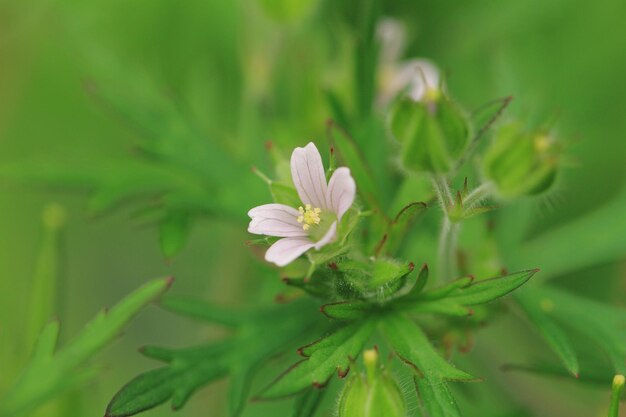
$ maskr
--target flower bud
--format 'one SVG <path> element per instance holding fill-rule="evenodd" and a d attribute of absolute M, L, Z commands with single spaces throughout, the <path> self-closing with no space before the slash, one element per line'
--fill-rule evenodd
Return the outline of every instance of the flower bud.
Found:
<path fill-rule="evenodd" d="M 468 121 L 458 106 L 448 98 L 438 89 L 431 88 L 426 90 L 421 100 L 415 101 L 408 97 L 399 100 L 391 110 L 390 119 L 390 132 L 401 145 L 401 160 L 404 167 L 410 171 L 419 172 L 425 171 L 439 174 L 449 172 L 468 145 L 469 139 L 469 130 Z"/>
<path fill-rule="evenodd" d="M 367 373 L 356 373 L 350 376 L 340 397 L 338 417 L 406 417 L 406 408 L 404 399 L 397 383 L 378 363 L 378 352 L 372 349 L 364 352 L 363 357 Z"/>
<path fill-rule="evenodd" d="M 525 131 L 519 123 L 511 123 L 500 128 L 485 155 L 483 162 L 483 172 L 486 177 L 495 184 L 498 195 L 502 198 L 512 198 L 539 194 L 549 189 L 556 179 L 558 157 L 560 152 L 560 148 L 553 137 L 541 131 L 529 132 Z"/>

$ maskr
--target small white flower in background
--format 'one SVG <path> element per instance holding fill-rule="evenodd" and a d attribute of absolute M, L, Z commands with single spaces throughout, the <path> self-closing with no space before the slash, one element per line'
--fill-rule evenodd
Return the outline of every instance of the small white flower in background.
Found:
<path fill-rule="evenodd" d="M 250 233 L 283 238 L 273 244 L 266 252 L 265 259 L 279 266 L 285 266 L 313 247 L 318 250 L 336 239 L 338 224 L 345 213 L 352 206 L 356 192 L 356 184 L 347 167 L 337 168 L 327 183 L 320 153 L 312 142 L 302 148 L 298 147 L 293 152 L 291 158 L 291 172 L 294 185 L 303 204 L 299 207 L 295 208 L 282 204 L 267 204 L 253 208 L 248 213 L 251 219 L 248 229 Z"/>
<path fill-rule="evenodd" d="M 440 73 L 436 65 L 428 59 L 412 59 L 404 61 L 399 61 L 406 44 L 406 30 L 397 19 L 386 18 L 381 20 L 377 28 L 377 34 L 381 43 L 380 64 L 380 90 L 378 100 L 379 106 L 387 106 L 399 92 L 407 89 L 409 97 L 416 101 L 432 100 L 438 97 L 440 89 Z"/>

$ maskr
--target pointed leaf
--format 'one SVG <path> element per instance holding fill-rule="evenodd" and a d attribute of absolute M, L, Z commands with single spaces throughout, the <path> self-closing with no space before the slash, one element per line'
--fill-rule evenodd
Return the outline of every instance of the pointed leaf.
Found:
<path fill-rule="evenodd" d="M 233 320 L 228 319 L 226 311 L 206 303 L 183 297 L 171 297 L 163 302 L 170 310 L 192 317 L 236 327 L 236 334 L 231 338 L 215 343 L 182 349 L 169 349 L 149 347 L 143 349 L 143 354 L 167 362 L 168 366 L 147 372 L 135 378 L 120 390 L 111 401 L 107 408 L 107 417 L 117 417 L 133 415 L 151 408 L 170 400 L 174 409 L 181 409 L 188 399 L 201 387 L 229 374 L 232 376 L 229 397 L 229 407 L 233 417 L 242 412 L 248 397 L 251 380 L 258 366 L 270 357 L 281 351 L 314 323 L 308 317 L 316 317 L 308 300 L 262 309 L 251 310 L 246 315 L 232 314 Z"/>
<path fill-rule="evenodd" d="M 323 305 L 320 310 L 325 315 L 330 318 L 340 320 L 354 320 L 362 318 L 372 309 L 371 304 L 360 301 L 342 301 Z"/>
<path fill-rule="evenodd" d="M 15 416 L 27 413 L 65 390 L 70 389 L 73 383 L 81 382 L 94 373 L 94 367 L 84 371 L 76 368 L 100 350 L 104 345 L 117 336 L 125 324 L 146 305 L 159 297 L 168 289 L 172 282 L 172 278 L 153 280 L 128 296 L 106 313 L 99 314 L 96 319 L 89 323 L 80 334 L 52 355 L 51 350 L 55 341 L 58 325 L 53 322 L 46 327 L 37 349 L 39 353 L 23 372 L 21 376 L 0 401 L 0 416 Z M 39 360 L 47 355 L 49 360 Z"/>
<path fill-rule="evenodd" d="M 624 213 L 624 207 L 626 203 L 626 188 L 614 200 L 599 208 L 566 224 L 549 230 L 519 245 L 515 245 L 515 249 L 507 253 L 507 263 L 516 266 L 532 264 L 541 266 L 543 272 L 540 279 L 547 279 L 607 262 L 612 262 L 623 258 L 626 245 L 626 217 Z M 574 246 L 572 242 L 580 242 Z"/>
<path fill-rule="evenodd" d="M 400 314 L 386 316 L 384 329 L 383 330 L 389 342 L 398 356 L 404 361 L 413 367 L 417 374 L 423 376 L 430 380 L 448 380 L 469 381 L 476 380 L 476 378 L 465 372 L 458 369 L 444 359 L 437 353 L 420 327 L 409 319 Z"/>
<path fill-rule="evenodd" d="M 358 322 L 354 322 L 340 328 L 321 340 L 300 350 L 303 355 L 309 357 L 296 364 L 282 375 L 261 394 L 262 398 L 275 398 L 282 397 L 297 393 L 308 387 L 325 385 L 335 372 L 344 376 L 348 371 L 352 360 L 356 359 L 375 328 L 375 320 L 363 320 Z"/>
<path fill-rule="evenodd" d="M 462 305 L 473 305 L 486 303 L 504 296 L 518 288 L 527 282 L 533 275 L 540 270 L 535 269 L 515 273 L 500 277 L 479 281 L 467 287 L 451 293 L 446 299 Z"/>
<path fill-rule="evenodd" d="M 320 405 L 327 390 L 325 389 L 321 389 L 311 388 L 298 395 L 295 401 L 291 417 L 314 417 L 315 414 Z"/>
<path fill-rule="evenodd" d="M 457 404 L 446 382 L 438 379 L 430 379 L 426 377 L 421 378 L 415 377 L 414 379 L 422 408 L 425 416 L 432 417 L 460 417 L 461 415 Z"/>
<path fill-rule="evenodd" d="M 209 302 L 192 297 L 184 296 L 166 296 L 161 300 L 160 305 L 165 309 L 174 313 L 184 316 L 207 322 L 219 324 L 231 327 L 236 327 L 246 322 L 249 316 L 239 311 L 235 311 L 231 308 L 222 307 Z"/>
<path fill-rule="evenodd" d="M 579 369 L 578 359 L 569 339 L 565 333 L 544 310 L 541 306 L 541 299 L 533 297 L 531 293 L 527 293 L 523 291 L 516 295 L 515 299 L 525 313 L 527 317 L 535 327 L 541 334 L 553 351 L 560 359 L 569 372 L 576 377 L 578 377 Z"/>

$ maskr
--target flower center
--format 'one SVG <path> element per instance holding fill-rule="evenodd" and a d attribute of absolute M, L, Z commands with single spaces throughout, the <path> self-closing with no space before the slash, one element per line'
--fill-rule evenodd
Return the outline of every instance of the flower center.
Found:
<path fill-rule="evenodd" d="M 300 216 L 297 217 L 297 221 L 302 224 L 303 230 L 308 231 L 312 225 L 319 225 L 321 218 L 320 220 L 321 208 L 313 208 L 310 204 L 306 204 L 304 208 L 301 205 L 298 209 Z"/>

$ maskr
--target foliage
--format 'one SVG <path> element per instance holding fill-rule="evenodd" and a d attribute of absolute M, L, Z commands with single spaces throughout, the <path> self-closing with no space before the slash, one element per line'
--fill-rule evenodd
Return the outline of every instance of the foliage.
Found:
<path fill-rule="evenodd" d="M 90 380 L 100 371 L 92 365 L 85 367 L 81 366 L 118 335 L 124 325 L 146 305 L 163 294 L 172 283 L 171 278 L 152 281 L 128 296 L 118 304 L 109 310 L 105 310 L 89 323 L 81 333 L 63 347 L 57 350 L 57 342 L 60 326 L 57 320 L 50 321 L 42 331 L 33 350 L 31 360 L 13 386 L 5 393 L 0 401 L 0 415 L 5 416 L 23 415 L 64 391 Z"/>

